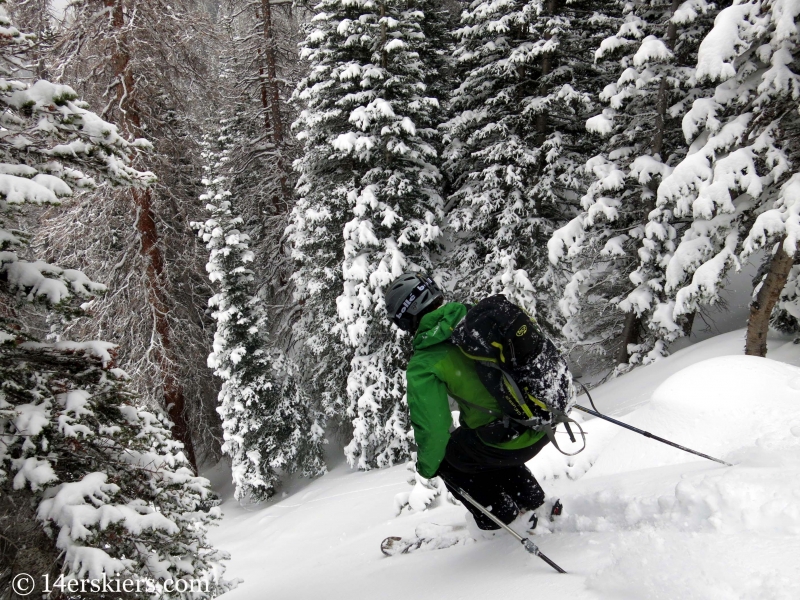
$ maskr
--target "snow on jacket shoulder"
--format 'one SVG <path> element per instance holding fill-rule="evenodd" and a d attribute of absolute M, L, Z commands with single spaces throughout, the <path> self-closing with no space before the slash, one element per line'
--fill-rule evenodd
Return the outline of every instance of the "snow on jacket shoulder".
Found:
<path fill-rule="evenodd" d="M 417 458 L 417 468 L 420 475 L 426 478 L 433 477 L 444 457 L 452 423 L 448 395 L 460 406 L 460 426 L 474 429 L 493 421 L 493 416 L 465 404 L 463 400 L 496 412 L 500 410 L 497 402 L 480 381 L 472 360 L 467 357 L 454 345 L 448 341 L 454 328 L 466 315 L 467 309 L 463 304 L 451 302 L 424 316 L 413 342 L 414 352 L 406 370 L 408 407 L 418 449 Z M 531 445 L 543 437 L 541 432 L 528 431 L 512 441 L 491 446 L 507 449 L 523 448 Z"/>

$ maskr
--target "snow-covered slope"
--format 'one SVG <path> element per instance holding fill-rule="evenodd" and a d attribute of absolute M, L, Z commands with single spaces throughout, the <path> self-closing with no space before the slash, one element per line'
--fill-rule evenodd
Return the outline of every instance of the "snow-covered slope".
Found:
<path fill-rule="evenodd" d="M 652 366 L 642 368 L 600 387 L 592 394 L 598 407 L 632 424 L 736 464 L 726 467 L 657 443 L 594 418 L 583 423 L 588 439 L 586 451 L 571 460 L 548 448 L 529 464 L 549 495 L 560 497 L 566 510 L 551 532 L 536 536 L 542 551 L 570 573 L 560 576 L 506 535 L 461 546 L 388 558 L 379 553 L 380 540 L 389 535 L 410 535 L 419 523 L 463 524 L 466 510 L 439 497 L 426 512 L 395 514 L 394 495 L 409 491 L 405 466 L 364 473 L 340 468 L 272 504 L 244 508 L 227 499 L 222 527 L 212 532 L 213 544 L 232 552 L 229 573 L 246 581 L 227 598 L 314 599 L 500 598 L 575 599 L 800 599 L 800 367 L 800 347 L 774 339 L 769 355 L 782 361 L 741 356 L 742 330 L 704 341 Z"/>

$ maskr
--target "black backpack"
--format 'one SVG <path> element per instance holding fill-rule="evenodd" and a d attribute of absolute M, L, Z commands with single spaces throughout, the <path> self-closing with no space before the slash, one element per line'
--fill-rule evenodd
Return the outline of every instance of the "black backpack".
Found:
<path fill-rule="evenodd" d="M 495 295 L 484 299 L 469 309 L 465 317 L 454 329 L 450 341 L 470 358 L 474 359 L 477 372 L 482 383 L 498 402 L 502 414 L 460 399 L 464 403 L 478 410 L 492 414 L 498 418 L 493 422 L 478 429 L 478 433 L 485 442 L 498 443 L 515 438 L 527 428 L 545 432 L 558 449 L 553 430 L 560 423 L 565 423 L 571 439 L 575 441 L 569 426 L 573 421 L 566 416 L 577 400 L 571 374 L 565 361 L 553 344 L 529 315 L 502 295 Z"/>

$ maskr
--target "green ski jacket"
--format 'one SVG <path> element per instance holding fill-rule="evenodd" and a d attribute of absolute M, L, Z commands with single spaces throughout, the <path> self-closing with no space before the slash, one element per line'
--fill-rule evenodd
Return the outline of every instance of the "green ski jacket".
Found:
<path fill-rule="evenodd" d="M 430 478 L 435 475 L 445 454 L 445 449 L 449 440 L 452 420 L 448 399 L 448 395 L 458 404 L 460 411 L 460 426 L 474 429 L 491 422 L 496 418 L 468 405 L 463 400 L 499 413 L 499 404 L 480 381 L 473 360 L 464 355 L 458 347 L 448 341 L 454 328 L 466 316 L 467 308 L 462 303 L 450 302 L 423 317 L 413 343 L 414 353 L 406 370 L 408 407 L 418 449 L 417 458 L 417 470 L 422 477 Z M 516 449 L 527 447 L 539 441 L 545 433 L 529 430 L 513 440 L 499 444 L 486 444 L 497 448 Z"/>

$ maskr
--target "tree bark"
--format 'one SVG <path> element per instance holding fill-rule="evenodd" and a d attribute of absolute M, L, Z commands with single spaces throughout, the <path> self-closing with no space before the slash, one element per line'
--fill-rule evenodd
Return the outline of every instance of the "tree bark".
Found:
<path fill-rule="evenodd" d="M 273 204 L 277 214 L 281 212 L 283 208 L 288 207 L 291 195 L 285 170 L 285 166 L 282 154 L 284 143 L 283 123 L 280 112 L 280 86 L 277 74 L 277 59 L 275 45 L 274 29 L 272 19 L 272 8 L 269 0 L 261 0 L 264 47 L 264 53 L 266 65 L 266 82 L 264 78 L 263 66 L 260 71 L 262 86 L 262 103 L 265 114 L 265 125 L 269 133 L 271 123 L 271 134 L 277 154 L 277 164 L 280 174 L 281 199 L 276 198 Z M 267 96 L 269 96 L 269 101 L 267 104 Z"/>
<path fill-rule="evenodd" d="M 626 314 L 622 335 L 622 344 L 618 352 L 617 364 L 628 364 L 630 357 L 627 346 L 630 344 L 636 344 L 638 341 L 639 319 L 634 311 L 632 310 Z"/>
<path fill-rule="evenodd" d="M 696 316 L 696 311 L 692 311 L 692 312 L 686 315 L 686 319 L 683 324 L 682 330 L 685 337 L 689 337 L 691 334 Z"/>
<path fill-rule="evenodd" d="M 164 407 L 173 424 L 172 431 L 174 438 L 183 443 L 186 457 L 196 473 L 197 463 L 190 431 L 185 415 L 185 398 L 173 355 L 172 329 L 167 317 L 169 304 L 165 284 L 165 260 L 160 246 L 155 214 L 152 204 L 152 191 L 148 189 L 135 189 L 130 193 L 137 212 L 136 226 L 140 241 L 140 252 L 146 263 L 146 288 L 160 344 L 156 349 L 158 362 L 163 378 Z M 130 56 L 123 29 L 125 24 L 122 0 L 105 0 L 104 4 L 112 10 L 112 26 L 116 31 L 118 40 L 111 58 L 116 80 L 116 99 L 119 112 L 117 123 L 126 134 L 132 137 L 138 137 L 142 130 L 141 116 L 135 101 L 135 78 L 130 66 Z"/>
<path fill-rule="evenodd" d="M 783 250 L 783 238 L 770 263 L 769 271 L 763 280 L 755 299 L 751 302 L 746 337 L 745 354 L 764 357 L 767 353 L 767 337 L 772 311 L 786 283 L 790 271 L 794 262 L 794 256 L 790 255 Z"/>
<path fill-rule="evenodd" d="M 263 65 L 259 65 L 260 96 L 264 118 L 264 123 L 265 131 L 272 131 L 269 108 L 269 101 L 265 71 Z M 258 51 L 259 57 L 259 61 L 262 62 L 261 54 L 262 55 L 260 47 Z"/>
<path fill-rule="evenodd" d="M 271 100 L 272 126 L 273 137 L 276 147 L 280 148 L 283 143 L 283 126 L 280 113 L 280 91 L 277 76 L 277 62 L 274 37 L 271 6 L 269 0 L 262 0 L 262 9 L 264 17 L 263 22 L 263 29 L 265 44 L 265 52 L 266 58 L 268 83 L 270 91 Z"/>
<path fill-rule="evenodd" d="M 544 79 L 552 70 L 554 56 L 550 51 L 542 55 L 541 64 L 541 79 L 538 92 L 540 96 L 546 95 L 548 91 L 548 87 Z M 537 145 L 543 144 L 546 138 L 548 121 L 548 116 L 547 112 L 543 111 L 537 115 L 536 127 L 537 135 Z M 558 0 L 548 0 L 546 8 L 547 16 L 554 15 L 558 7 Z M 552 38 L 552 34 L 548 32 L 544 36 L 547 41 Z"/>

